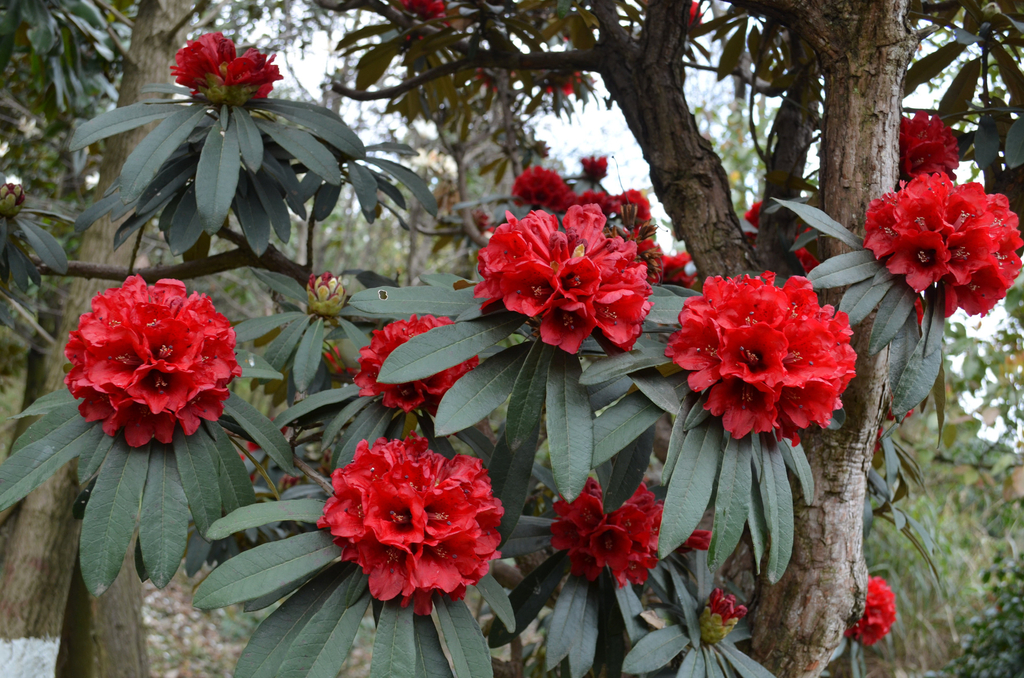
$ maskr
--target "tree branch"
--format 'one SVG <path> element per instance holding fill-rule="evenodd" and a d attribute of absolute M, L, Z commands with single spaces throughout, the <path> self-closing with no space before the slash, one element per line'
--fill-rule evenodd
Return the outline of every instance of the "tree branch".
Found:
<path fill-rule="evenodd" d="M 293 459 L 296 466 L 311 480 L 327 493 L 328 496 L 333 496 L 334 490 L 330 482 L 316 470 L 307 463 L 301 456 L 294 454 Z"/>

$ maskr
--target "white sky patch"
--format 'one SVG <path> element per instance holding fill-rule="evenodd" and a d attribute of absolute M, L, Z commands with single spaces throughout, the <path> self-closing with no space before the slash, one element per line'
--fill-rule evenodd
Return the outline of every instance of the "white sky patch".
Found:
<path fill-rule="evenodd" d="M 59 638 L 19 638 L 14 640 L 0 639 L 0 675 L 4 678 L 49 678 L 55 675 L 56 660 L 59 648 Z"/>

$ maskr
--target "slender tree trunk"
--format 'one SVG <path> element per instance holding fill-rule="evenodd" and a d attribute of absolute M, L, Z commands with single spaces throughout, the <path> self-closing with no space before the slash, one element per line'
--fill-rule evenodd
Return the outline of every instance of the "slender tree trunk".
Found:
<path fill-rule="evenodd" d="M 0 580 L 0 656 L 6 647 L 33 647 L 31 659 L 12 669 L 13 676 L 53 676 L 76 555 L 80 523 L 71 517 L 71 506 L 78 493 L 74 464 L 68 464 L 22 502 L 6 552 Z M 183 43 L 185 24 L 194 4 L 185 0 L 141 0 L 138 10 L 119 94 L 119 107 L 139 101 L 144 83 L 167 81 L 174 53 Z M 145 635 L 141 619 L 141 586 L 130 565 L 97 602 L 93 611 L 95 640 L 98 644 L 99 676 L 147 677 Z M 92 296 L 107 284 L 76 278 L 71 284 L 58 337 L 62 341 L 51 356 L 46 391 L 63 388 L 63 344 L 81 313 L 88 309 Z M 111 250 L 116 225 L 103 218 L 84 234 L 78 256 L 79 260 L 126 265 L 132 256 L 129 244 L 113 254 Z M 102 162 L 96 195 L 101 195 L 116 177 L 125 159 L 147 130 L 140 129 L 109 139 Z"/>

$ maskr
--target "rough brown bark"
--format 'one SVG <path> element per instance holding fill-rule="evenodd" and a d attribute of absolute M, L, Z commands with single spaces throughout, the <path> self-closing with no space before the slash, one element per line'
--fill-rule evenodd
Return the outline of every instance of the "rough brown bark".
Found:
<path fill-rule="evenodd" d="M 61 636 L 62 622 L 76 555 L 80 523 L 71 517 L 71 505 L 78 492 L 73 463 L 65 467 L 23 501 L 7 548 L 3 571 L 0 575 L 0 638 L 52 638 Z M 142 0 L 139 6 L 119 94 L 120 107 L 141 99 L 141 87 L 149 82 L 167 81 L 174 52 L 183 42 L 185 24 L 194 4 L 185 0 Z M 141 621 L 141 586 L 133 572 L 120 577 L 96 605 L 95 617 L 100 624 L 104 644 L 116 638 L 119 645 L 100 650 L 100 676 L 147 675 L 144 632 Z M 94 294 L 107 285 L 90 280 L 76 279 L 71 283 L 59 334 L 61 343 L 51 356 L 47 391 L 63 387 L 63 342 Z M 77 259 L 127 265 L 131 252 L 128 246 L 112 254 L 111 245 L 116 226 L 104 218 L 84 234 Z M 97 195 L 101 195 L 120 171 L 122 163 L 147 130 L 139 129 L 108 140 L 101 166 Z M 119 673 L 115 666 L 130 666 L 132 674 Z"/>

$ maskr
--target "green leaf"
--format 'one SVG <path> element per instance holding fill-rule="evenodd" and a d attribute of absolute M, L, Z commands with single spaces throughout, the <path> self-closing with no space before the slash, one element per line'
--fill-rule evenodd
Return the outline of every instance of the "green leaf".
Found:
<path fill-rule="evenodd" d="M 209 233 L 215 233 L 220 230 L 227 216 L 238 185 L 240 158 L 238 124 L 229 124 L 230 116 L 222 116 L 214 124 L 203 146 L 196 172 L 196 199 L 198 210 L 203 228 Z"/>
<path fill-rule="evenodd" d="M 702 652 L 697 648 L 693 648 L 685 656 L 679 670 L 676 675 L 676 678 L 704 678 L 706 675 L 706 663 Z"/>
<path fill-rule="evenodd" d="M 324 427 L 321 442 L 321 447 L 325 449 L 333 448 L 335 439 L 343 426 L 365 407 L 374 402 L 371 398 L 359 397 L 349 403 Z"/>
<path fill-rule="evenodd" d="M 377 626 L 370 667 L 369 678 L 394 678 L 415 676 L 415 650 L 414 615 L 412 606 L 401 607 L 397 598 L 384 603 Z"/>
<path fill-rule="evenodd" d="M 218 481 L 223 511 L 228 514 L 241 507 L 256 503 L 252 482 L 238 451 L 227 436 L 223 434 L 219 423 L 204 421 L 202 425 L 202 435 L 210 440 L 210 450 L 217 467 Z"/>
<path fill-rule="evenodd" d="M 1018 117 L 1008 131 L 1006 137 L 1004 153 L 1006 164 L 1008 169 L 1013 169 L 1024 164 L 1024 117 Z"/>
<path fill-rule="evenodd" d="M 416 667 L 414 678 L 452 678 L 453 675 L 447 659 L 441 646 L 435 625 L 430 617 L 415 615 L 414 620 L 416 651 Z"/>
<path fill-rule="evenodd" d="M 732 553 L 741 538 L 748 511 L 747 504 L 752 480 L 751 461 L 751 444 L 748 436 L 739 441 L 729 437 L 725 448 L 718 480 L 712 538 L 708 556 L 712 571 Z"/>
<path fill-rule="evenodd" d="M 18 219 L 17 221 L 28 244 L 32 247 L 43 262 L 57 273 L 66 274 L 68 269 L 68 261 L 63 248 L 52 235 L 27 219 Z"/>
<path fill-rule="evenodd" d="M 256 120 L 255 123 L 260 130 L 266 133 L 279 145 L 314 173 L 330 184 L 337 185 L 341 184 L 341 175 L 338 162 L 334 155 L 314 137 L 307 132 L 264 120 Z"/>
<path fill-rule="evenodd" d="M 663 411 L 641 392 L 634 392 L 627 395 L 593 421 L 593 431 L 594 447 L 591 467 L 596 467 L 608 460 L 638 437 L 661 417 Z"/>
<path fill-rule="evenodd" d="M 78 215 L 74 223 L 74 229 L 77 234 L 83 232 L 87 229 L 101 217 L 107 214 L 117 205 L 122 205 L 120 194 L 115 192 L 95 202 Z"/>
<path fill-rule="evenodd" d="M 280 431 L 278 426 L 265 417 L 251 405 L 233 392 L 224 404 L 224 412 L 230 416 L 252 437 L 253 441 L 273 459 L 283 471 L 294 473 L 295 469 L 291 447 Z"/>
<path fill-rule="evenodd" d="M 659 286 L 655 286 L 651 299 L 653 306 L 646 319 L 651 322 L 666 325 L 676 325 L 681 311 L 684 306 L 686 298 L 675 294 Z M 668 362 L 668 359 L 663 357 L 662 362 Z"/>
<path fill-rule="evenodd" d="M 434 421 L 437 435 L 449 435 L 473 425 L 485 417 L 508 399 L 531 344 L 525 342 L 506 349 L 488 359 L 459 379 L 444 395 L 439 405 Z"/>
<path fill-rule="evenodd" d="M 863 240 L 852 233 L 821 210 L 817 208 L 798 202 L 773 198 L 773 200 L 797 214 L 805 223 L 822 233 L 837 239 L 857 250 L 863 250 Z"/>
<path fill-rule="evenodd" d="M 478 590 L 493 612 L 505 625 L 507 629 L 515 630 L 515 619 L 514 612 L 507 594 L 504 589 L 491 574 L 487 574 L 475 585 Z"/>
<path fill-rule="evenodd" d="M 78 481 L 80 486 L 85 486 L 90 479 L 94 476 L 101 466 L 114 443 L 116 439 L 115 437 L 104 435 L 95 447 L 83 444 L 83 449 L 78 461 Z"/>
<path fill-rule="evenodd" d="M 684 394 L 689 394 L 690 390 L 686 382 L 686 373 L 678 373 L 669 377 L 665 377 L 654 367 L 641 370 L 630 375 L 631 379 L 640 391 L 644 394 L 661 409 L 670 414 L 675 414 L 680 410 L 681 400 L 674 383 L 680 385 L 684 390 Z"/>
<path fill-rule="evenodd" d="M 579 626 L 583 619 L 590 582 L 581 577 L 570 575 L 564 583 L 554 607 L 548 632 L 545 655 L 546 671 L 553 671 L 563 659 L 568 656 L 572 646 L 578 635 Z"/>
<path fill-rule="evenodd" d="M 659 557 L 664 558 L 690 537 L 699 523 L 710 500 L 718 468 L 724 431 L 717 419 L 705 423 L 687 433 L 682 445 L 680 455 L 668 487 L 659 539 Z"/>
<path fill-rule="evenodd" d="M 244 343 L 264 336 L 276 328 L 300 318 L 308 317 L 305 313 L 297 312 L 288 312 L 264 317 L 252 318 L 241 322 L 234 327 L 237 343 Z"/>
<path fill-rule="evenodd" d="M 375 212 L 378 202 L 377 196 L 378 186 L 373 174 L 368 169 L 357 163 L 351 161 L 347 163 L 349 179 L 354 189 L 362 211 L 372 221 L 371 217 Z"/>
<path fill-rule="evenodd" d="M 654 444 L 654 426 L 652 425 L 640 434 L 638 438 L 629 444 L 615 456 L 610 477 L 606 484 L 603 500 L 603 506 L 606 513 L 610 513 L 620 507 L 631 496 L 642 481 L 645 473 L 650 463 L 651 452 Z"/>
<path fill-rule="evenodd" d="M 552 356 L 546 384 L 546 416 L 548 441 L 552 470 L 557 488 L 566 501 L 573 501 L 582 490 L 588 476 L 594 451 L 594 434 L 588 395 L 586 389 L 579 382 L 582 371 L 578 357 L 559 350 Z"/>
<path fill-rule="evenodd" d="M 699 647 L 701 639 L 699 619 L 697 615 L 698 603 L 692 596 L 682 576 L 676 567 L 669 563 L 666 568 L 670 576 L 678 605 L 682 608 L 683 616 L 689 640 L 693 647 Z"/>
<path fill-rule="evenodd" d="M 329 532 L 316 531 L 304 533 L 288 539 L 266 543 L 244 552 L 222 564 L 205 579 L 196 591 L 193 603 L 198 609 L 213 609 L 249 600 L 268 593 L 321 568 L 340 556 L 341 550 L 335 545 Z"/>
<path fill-rule="evenodd" d="M 414 172 L 397 163 L 380 158 L 367 157 L 365 161 L 375 165 L 389 173 L 410 190 L 415 198 L 431 216 L 437 216 L 438 206 L 435 198 L 431 190 L 424 180 Z"/>
<path fill-rule="evenodd" d="M 195 184 L 187 188 L 176 205 L 166 237 L 173 255 L 182 255 L 194 246 L 203 233 L 202 222 L 199 216 L 197 204 L 195 198 Z"/>
<path fill-rule="evenodd" d="M 242 160 L 248 169 L 254 173 L 259 171 L 262 165 L 264 148 L 261 134 L 252 119 L 248 109 L 236 107 L 232 109 L 231 117 L 237 132 L 239 148 Z"/>
<path fill-rule="evenodd" d="M 435 592 L 433 599 L 434 605 L 444 638 L 449 651 L 457 678 L 491 678 L 493 674 L 490 653 L 480 628 L 463 600 L 453 601 L 447 596 Z"/>
<path fill-rule="evenodd" d="M 277 371 L 261 356 L 242 349 L 236 349 L 235 353 L 237 362 L 242 368 L 242 378 L 252 378 L 266 380 L 280 380 L 284 378 L 283 374 Z"/>
<path fill-rule="evenodd" d="M 365 408 L 350 426 L 345 435 L 343 445 L 335 447 L 332 462 L 333 468 L 339 468 L 348 464 L 354 457 L 356 448 L 361 441 L 366 440 L 371 444 L 378 438 L 383 436 L 394 416 L 394 411 L 383 406 L 379 401 L 375 401 Z"/>
<path fill-rule="evenodd" d="M 514 557 L 538 551 L 550 545 L 552 519 L 525 515 L 520 518 L 514 529 L 500 548 L 503 557 Z"/>
<path fill-rule="evenodd" d="M 360 389 L 354 385 L 350 384 L 341 387 L 319 392 L 308 396 L 278 415 L 274 420 L 275 425 L 282 427 L 321 408 L 336 404 L 357 396 Z"/>
<path fill-rule="evenodd" d="M 67 419 L 65 411 L 56 411 L 50 421 L 65 419 L 57 429 L 49 428 L 52 424 L 45 417 L 36 423 L 47 426 L 46 435 L 15 450 L 0 466 L 0 512 L 11 507 L 40 485 L 68 462 L 84 451 L 99 446 L 104 436 L 101 425 L 95 422 L 86 422 L 75 409 L 73 418 Z"/>
<path fill-rule="evenodd" d="M 564 18 L 568 13 L 572 6 L 572 0 L 558 0 L 556 8 L 556 13 L 559 18 Z"/>
<path fill-rule="evenodd" d="M 183 109 L 176 105 L 151 104 L 139 102 L 104 113 L 80 125 L 75 131 L 69 144 L 69 151 L 78 151 L 100 140 L 168 117 Z"/>
<path fill-rule="evenodd" d="M 764 436 L 760 485 L 760 492 L 764 508 L 764 513 L 771 540 L 767 569 L 768 580 L 772 583 L 778 582 L 787 567 L 792 553 L 794 534 L 793 499 L 784 460 L 774 436 Z"/>
<path fill-rule="evenodd" d="M 974 137 L 975 161 L 982 170 L 988 167 L 998 158 L 1000 144 L 999 132 L 994 118 L 990 115 L 983 115 L 979 120 L 977 130 Z"/>
<path fill-rule="evenodd" d="M 48 436 L 56 429 L 71 421 L 81 418 L 78 401 L 72 401 L 58 406 L 30 425 L 14 442 L 9 455 L 13 455 L 23 448 Z"/>
<path fill-rule="evenodd" d="M 343 153 L 353 158 L 364 158 L 366 150 L 361 140 L 344 122 L 338 114 L 322 106 L 309 103 L 265 98 L 249 100 L 248 107 L 266 110 L 279 115 L 309 128 L 324 140 Z"/>
<path fill-rule="evenodd" d="M 139 542 L 147 574 L 157 588 L 164 588 L 171 580 L 182 560 L 188 537 L 189 509 L 178 471 L 173 451 L 161 444 L 151 445 L 148 471 L 142 499 L 142 519 L 139 525 Z"/>
<path fill-rule="evenodd" d="M 891 409 L 894 417 L 899 421 L 928 395 L 942 367 L 942 357 L 941 346 L 944 317 L 944 304 L 943 287 L 928 290 L 924 319 L 922 323 L 923 333 L 896 384 L 890 384 L 893 394 Z"/>
<path fill-rule="evenodd" d="M 324 513 L 324 501 L 317 499 L 295 499 L 297 500 L 270 501 L 243 506 L 213 523 L 207 532 L 207 539 L 212 540 L 222 539 L 247 529 L 275 522 L 292 521 L 310 523 L 315 523 Z"/>
<path fill-rule="evenodd" d="M 681 411 L 675 418 L 669 440 L 664 464 L 662 472 L 662 484 L 668 486 L 670 482 L 683 447 L 684 442 L 687 436 L 687 432 L 684 425 L 686 417 L 689 411 L 686 407 L 682 408 L 687 411 Z"/>
<path fill-rule="evenodd" d="M 317 318 L 305 332 L 296 350 L 292 374 L 297 391 L 304 392 L 315 376 L 322 359 L 324 331 L 324 322 L 323 318 Z"/>
<path fill-rule="evenodd" d="M 496 648 L 508 643 L 526 628 L 537 616 L 561 581 L 565 571 L 567 556 L 567 551 L 560 551 L 551 556 L 525 577 L 509 596 L 515 615 L 517 632 L 510 634 L 499 618 L 493 621 L 489 638 L 489 647 Z"/>
<path fill-rule="evenodd" d="M 814 496 L 814 477 L 801 445 L 791 447 L 787 441 L 779 441 L 778 445 L 782 454 L 785 464 L 794 474 L 800 482 L 805 504 L 812 504 Z"/>
<path fill-rule="evenodd" d="M 340 338 L 345 338 L 349 339 L 357 350 L 369 345 L 369 340 L 364 332 L 355 325 L 347 320 L 339 317 L 337 320 L 339 327 L 332 331 L 327 340 L 336 340 Z"/>
<path fill-rule="evenodd" d="M 164 120 L 138 144 L 126 160 L 121 170 L 121 201 L 126 203 L 139 197 L 156 175 L 160 168 L 173 152 L 187 140 L 206 113 L 205 106 L 191 106 L 179 109 Z"/>
<path fill-rule="evenodd" d="M 580 383 L 586 385 L 596 385 L 622 377 L 645 368 L 660 365 L 669 361 L 664 354 L 664 347 L 643 346 L 632 351 L 597 360 L 588 367 L 580 379 Z"/>
<path fill-rule="evenodd" d="M 306 289 L 293 278 L 282 274 L 257 268 L 250 267 L 250 271 L 261 281 L 273 290 L 292 300 L 302 304 L 308 303 L 308 295 Z"/>
<path fill-rule="evenodd" d="M 644 622 L 639 621 L 639 617 L 644 609 L 631 584 L 623 587 L 614 586 L 614 591 L 622 618 L 631 644 L 635 646 L 638 641 L 647 634 Z"/>
<path fill-rule="evenodd" d="M 480 300 L 474 299 L 472 287 L 459 290 L 430 286 L 403 287 L 380 287 L 363 290 L 351 296 L 347 305 L 369 317 L 398 318 L 406 319 L 413 314 L 428 314 L 439 316 L 456 317 L 466 310 L 480 305 Z"/>
<path fill-rule="evenodd" d="M 839 309 L 848 313 L 850 326 L 855 326 L 864 320 L 875 308 L 896 282 L 893 277 L 877 284 L 870 284 L 861 296 L 847 309 L 842 307 L 846 299 L 845 293 Z M 874 281 L 864 281 L 870 283 Z"/>
<path fill-rule="evenodd" d="M 637 674 L 653 672 L 668 664 L 672 659 L 689 646 L 689 641 L 684 627 L 680 625 L 674 625 L 653 631 L 642 638 L 638 642 L 627 655 L 623 663 L 623 671 L 628 673 Z"/>
<path fill-rule="evenodd" d="M 570 670 L 570 678 L 583 678 L 588 674 L 594 663 L 599 629 L 599 601 L 598 590 L 597 586 L 590 586 L 588 590 L 585 608 L 582 617 L 577 625 L 577 636 L 571 647 L 568 659 Z"/>
<path fill-rule="evenodd" d="M 909 317 L 913 316 L 914 304 L 917 295 L 911 287 L 903 281 L 898 281 L 888 291 L 879 306 L 879 310 L 872 328 L 869 344 L 869 354 L 874 355 L 879 352 L 894 339 Z"/>
<path fill-rule="evenodd" d="M 752 659 L 741 652 L 733 645 L 727 641 L 717 643 L 716 649 L 720 655 L 724 656 L 741 678 L 775 678 L 772 674 L 759 664 Z"/>
<path fill-rule="evenodd" d="M 205 537 L 211 523 L 220 518 L 222 505 L 214 451 L 209 439 L 200 432 L 187 437 L 180 427 L 176 427 L 172 443 L 177 463 L 177 468 L 197 530 Z"/>
<path fill-rule="evenodd" d="M 872 277 L 882 268 L 871 251 L 860 249 L 860 250 L 843 254 L 829 258 L 816 267 L 808 274 L 808 278 L 813 284 L 816 290 L 850 285 Z"/>
<path fill-rule="evenodd" d="M 41 396 L 35 399 L 26 409 L 19 413 L 8 417 L 9 421 L 32 416 L 45 415 L 60 407 L 73 403 L 77 405 L 77 402 L 67 389 L 62 388 L 58 390 Z"/>
<path fill-rule="evenodd" d="M 556 348 L 539 341 L 532 344 L 513 386 L 509 410 L 507 416 L 504 436 L 513 455 L 522 449 L 533 446 L 524 445 L 530 438 L 540 419 L 546 392 L 546 383 L 551 362 Z M 529 452 L 532 458 L 533 452 L 532 448 Z"/>
<path fill-rule="evenodd" d="M 108 454 L 85 511 L 80 538 L 80 559 L 82 575 L 87 588 L 93 595 L 99 596 L 112 584 L 120 571 L 135 529 L 149 465 L 149 448 L 132 448 L 118 444 Z"/>
<path fill-rule="evenodd" d="M 428 377 L 468 360 L 487 348 L 507 337 L 522 325 L 524 318 L 520 313 L 499 313 L 476 320 L 437 327 L 412 338 L 394 350 L 382 364 L 378 378 L 379 382 L 396 384 L 405 383 Z"/>
<path fill-rule="evenodd" d="M 950 41 L 938 49 L 919 59 L 908 69 L 904 84 L 904 96 L 908 95 L 921 85 L 943 75 L 954 61 L 965 50 L 965 45 L 955 41 Z"/>

